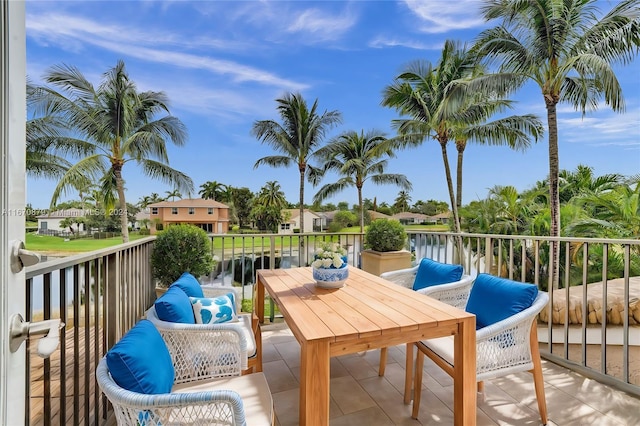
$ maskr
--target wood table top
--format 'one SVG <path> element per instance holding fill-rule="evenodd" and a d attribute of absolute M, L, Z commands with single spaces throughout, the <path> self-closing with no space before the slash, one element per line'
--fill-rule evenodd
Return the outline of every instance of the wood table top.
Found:
<path fill-rule="evenodd" d="M 349 276 L 343 287 L 336 289 L 316 288 L 311 267 L 257 271 L 259 278 L 283 314 L 293 332 L 300 339 L 307 341 L 325 339 L 332 343 L 361 339 L 380 341 L 379 345 L 385 345 L 384 341 L 394 336 L 409 332 L 413 334 L 420 330 L 429 335 L 428 329 L 454 327 L 463 319 L 473 315 L 426 296 L 417 293 L 357 268 L 350 267 Z"/>

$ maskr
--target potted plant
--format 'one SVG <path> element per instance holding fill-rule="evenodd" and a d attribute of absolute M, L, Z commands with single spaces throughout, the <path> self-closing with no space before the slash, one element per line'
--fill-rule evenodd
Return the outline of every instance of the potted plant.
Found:
<path fill-rule="evenodd" d="M 316 281 L 316 285 L 320 287 L 331 288 L 338 288 L 343 286 L 348 276 L 347 250 L 338 243 L 332 243 L 324 242 L 319 244 L 314 254 L 314 260 L 312 263 L 313 276 Z"/>
<path fill-rule="evenodd" d="M 162 293 L 185 272 L 189 272 L 197 278 L 201 276 L 210 274 L 215 264 L 211 251 L 211 243 L 205 231 L 195 226 L 186 224 L 171 225 L 159 233 L 155 241 L 151 257 L 152 274 L 156 281 L 156 286 Z"/>
<path fill-rule="evenodd" d="M 403 269 L 411 267 L 411 253 L 405 249 L 405 245 L 407 236 L 406 231 L 399 221 L 391 219 L 378 219 L 371 222 L 365 232 L 365 249 L 361 255 L 361 268 L 366 271 L 376 275 L 389 271 Z"/>

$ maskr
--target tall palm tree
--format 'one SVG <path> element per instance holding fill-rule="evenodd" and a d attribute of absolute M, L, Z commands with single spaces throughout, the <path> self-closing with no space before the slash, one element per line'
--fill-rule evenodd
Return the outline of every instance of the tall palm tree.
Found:
<path fill-rule="evenodd" d="M 202 197 L 204 199 L 210 199 L 220 201 L 223 193 L 227 190 L 227 186 L 223 184 L 216 181 L 208 181 L 200 185 L 200 191 L 198 192 Z"/>
<path fill-rule="evenodd" d="M 511 101 L 500 99 L 470 99 L 469 110 L 476 109 L 480 114 L 475 123 L 461 122 L 454 128 L 455 142 L 457 153 L 456 180 L 456 200 L 457 208 L 461 207 L 462 201 L 463 175 L 463 162 L 464 152 L 468 143 L 490 146 L 508 146 L 512 149 L 520 151 L 526 150 L 531 144 L 532 139 L 537 142 L 544 131 L 543 124 L 536 116 L 531 114 L 519 115 L 514 115 L 497 119 L 489 122 L 486 121 L 490 116 L 512 105 Z"/>
<path fill-rule="evenodd" d="M 318 102 L 316 98 L 310 109 L 300 93 L 293 94 L 289 93 L 277 100 L 281 123 L 271 120 L 256 121 L 252 127 L 251 133 L 262 142 L 269 145 L 280 154 L 261 158 L 254 163 L 254 168 L 264 165 L 275 167 L 287 167 L 292 164 L 297 166 L 299 174 L 299 194 L 300 226 L 301 232 L 304 232 L 304 188 L 305 174 L 308 178 L 319 170 L 308 164 L 310 157 L 319 147 L 327 131 L 342 120 L 340 111 L 326 111 L 319 115 Z"/>
<path fill-rule="evenodd" d="M 521 84 L 528 80 L 535 82 L 540 88 L 547 112 L 549 176 L 549 196 L 551 212 L 551 236 L 560 236 L 559 162 L 557 104 L 565 102 L 584 114 L 596 109 L 601 98 L 615 111 L 625 111 L 622 91 L 612 66 L 618 63 L 626 64 L 632 61 L 640 44 L 640 2 L 636 0 L 624 0 L 619 2 L 605 15 L 600 17 L 595 0 L 531 0 L 525 1 L 485 0 L 482 10 L 486 20 L 501 19 L 501 26 L 483 31 L 477 38 L 474 49 L 488 64 L 495 63 L 499 65 L 500 84 L 503 88 L 511 82 Z M 470 85 L 471 92 L 490 82 L 479 80 L 477 86 Z M 558 247 L 554 242 L 552 258 L 557 259 Z M 554 267 L 553 283 L 557 283 L 557 267 Z"/>
<path fill-rule="evenodd" d="M 393 206 L 394 210 L 402 212 L 408 211 L 410 207 L 410 203 L 412 199 L 409 193 L 403 190 L 398 193 L 398 195 L 394 201 L 394 205 Z"/>
<path fill-rule="evenodd" d="M 364 232 L 364 212 L 362 190 L 364 183 L 368 180 L 377 185 L 386 184 L 392 184 L 397 185 L 404 189 L 411 190 L 411 184 L 404 175 L 383 173 L 388 164 L 387 158 L 393 157 L 393 152 L 386 143 L 387 139 L 383 133 L 371 129 L 368 133 L 352 131 L 346 132 L 329 142 L 329 144 L 317 150 L 314 156 L 324 162 L 325 166 L 317 177 L 319 178 L 327 171 L 332 170 L 337 172 L 341 177 L 337 182 L 326 184 L 320 188 L 314 197 L 314 203 L 320 203 L 327 198 L 340 192 L 347 187 L 355 186 L 357 190 L 360 221 L 360 232 Z"/>
<path fill-rule="evenodd" d="M 184 124 L 176 117 L 168 115 L 156 119 L 156 115 L 164 112 L 169 113 L 167 96 L 161 92 L 138 92 L 135 83 L 130 80 L 123 61 L 119 61 L 116 66 L 105 73 L 102 82 L 96 89 L 76 67 L 65 65 L 54 66 L 46 73 L 45 80 L 63 91 L 59 92 L 52 88 L 43 87 L 38 90 L 36 105 L 65 123 L 80 138 L 68 142 L 89 153 L 68 169 L 57 185 L 52 196 L 52 205 L 56 202 L 60 195 L 80 179 L 90 178 L 96 183 L 99 179 L 105 193 L 111 188 L 117 193 L 123 242 L 127 242 L 129 238 L 123 171 L 125 164 L 135 161 L 147 176 L 161 180 L 187 192 L 193 192 L 193 183 L 187 175 L 168 166 L 167 141 L 181 147 L 186 142 L 187 134 Z"/>

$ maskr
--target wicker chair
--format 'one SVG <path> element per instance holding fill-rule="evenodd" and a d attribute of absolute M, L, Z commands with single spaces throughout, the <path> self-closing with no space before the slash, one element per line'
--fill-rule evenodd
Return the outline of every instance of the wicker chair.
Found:
<path fill-rule="evenodd" d="M 533 375 L 538 406 L 543 426 L 547 423 L 547 413 L 541 364 L 538 344 L 536 320 L 539 313 L 548 303 L 548 294 L 544 292 L 539 292 L 532 305 L 528 308 L 503 320 L 477 330 L 476 335 L 477 348 L 476 352 L 477 356 L 476 371 L 479 391 L 483 390 L 483 380 L 494 378 L 522 371 L 530 371 Z M 415 342 L 418 349 L 415 367 L 413 405 L 412 418 L 417 419 L 420 404 L 424 358 L 425 354 L 453 378 L 454 370 L 453 362 L 454 356 L 453 352 L 454 346 L 452 336 Z M 410 387 L 405 384 L 405 393 L 404 398 L 407 405 L 410 401 Z M 411 368 L 411 364 L 406 367 Z"/>
<path fill-rule="evenodd" d="M 182 357 L 183 349 L 193 352 L 197 350 L 192 341 L 196 341 L 200 339 L 207 339 L 207 335 L 212 331 L 229 328 L 238 329 L 244 333 L 247 344 L 247 354 L 242 368 L 245 373 L 262 371 L 262 342 L 260 326 L 256 316 L 250 313 L 238 313 L 239 322 L 230 323 L 208 324 L 186 324 L 167 322 L 159 319 L 153 305 L 147 312 L 146 316 L 156 327 L 165 340 L 168 346 L 175 348 L 171 353 Z M 203 285 L 202 289 L 205 297 L 212 298 L 224 295 L 235 290 L 229 287 L 219 286 L 207 286 Z M 236 296 L 236 310 L 240 312 L 240 298 Z"/>
<path fill-rule="evenodd" d="M 139 393 L 122 388 L 113 379 L 109 371 L 106 356 L 101 359 L 96 370 L 97 384 L 113 406 L 117 425 L 136 425 L 155 426 L 204 424 L 211 425 L 248 425 L 265 426 L 274 424 L 273 402 L 268 384 L 263 373 L 241 375 L 242 352 L 246 350 L 243 333 L 227 329 L 210 333 L 206 342 L 198 342 L 202 346 L 207 345 L 207 350 L 201 352 L 195 366 L 185 360 L 173 364 L 175 375 L 174 383 L 170 393 L 152 394 Z M 173 361 L 180 358 L 171 353 Z"/>
<path fill-rule="evenodd" d="M 464 310 L 473 282 L 473 278 L 468 275 L 462 275 L 461 279 L 457 281 L 449 283 L 436 285 L 416 290 L 417 293 L 424 294 L 448 304 Z M 401 286 L 412 289 L 419 266 L 415 267 L 387 272 L 380 275 L 381 277 Z M 379 367 L 379 376 L 384 376 L 387 359 L 387 348 L 381 348 Z"/>

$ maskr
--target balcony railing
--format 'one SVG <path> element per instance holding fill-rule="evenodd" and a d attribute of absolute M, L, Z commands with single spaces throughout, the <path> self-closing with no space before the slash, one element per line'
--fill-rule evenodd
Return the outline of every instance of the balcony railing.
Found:
<path fill-rule="evenodd" d="M 475 234 L 462 234 L 463 251 L 461 257 L 454 248 L 457 239 L 450 233 L 410 232 L 408 246 L 418 259 L 428 257 L 444 262 L 461 262 L 468 273 L 487 272 L 517 280 L 534 283 L 544 290 L 553 289 L 549 306 L 541 316 L 539 327 L 541 353 L 546 358 L 635 395 L 640 395 L 640 376 L 630 366 L 630 355 L 640 347 L 640 294 L 640 241 L 510 236 Z M 66 325 L 61 334 L 63 344 L 49 359 L 43 360 L 34 355 L 27 356 L 27 403 L 29 424 L 102 424 L 108 415 L 108 404 L 95 385 L 94 371 L 99 358 L 140 318 L 155 299 L 154 282 L 151 275 L 149 258 L 154 236 L 112 248 L 46 262 L 27 269 L 27 320 L 60 318 Z M 257 269 L 306 266 L 312 258 L 316 243 L 320 241 L 338 241 L 347 248 L 349 264 L 358 267 L 364 238 L 360 233 L 338 234 L 286 234 L 212 235 L 212 253 L 218 261 L 217 270 L 202 281 L 241 286 L 242 297 L 250 300 Z M 560 250 L 556 264 L 560 272 L 557 282 L 553 283 L 549 259 L 549 247 L 552 241 L 558 242 Z"/>

